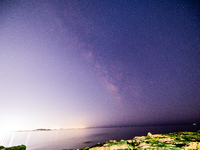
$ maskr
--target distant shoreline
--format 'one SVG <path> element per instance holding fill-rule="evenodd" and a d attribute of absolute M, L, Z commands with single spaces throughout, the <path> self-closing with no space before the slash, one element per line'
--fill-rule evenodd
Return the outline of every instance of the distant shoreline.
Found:
<path fill-rule="evenodd" d="M 194 126 L 200 126 L 200 123 L 195 123 L 191 124 L 174 124 L 158 125 L 141 125 L 125 126 L 110 126 L 94 127 L 86 127 L 82 128 L 84 127 L 78 128 L 66 128 L 50 129 L 42 128 L 30 130 L 18 130 L 13 132 L 25 132 L 40 131 L 50 131 L 65 130 L 69 130 L 84 129 L 88 129 L 103 128 L 120 128 L 135 127 L 143 127 L 150 126 L 148 127 L 152 126 L 156 126 L 154 127 L 159 126 L 181 126 L 179 125 L 184 126 L 189 126 L 187 125 Z"/>

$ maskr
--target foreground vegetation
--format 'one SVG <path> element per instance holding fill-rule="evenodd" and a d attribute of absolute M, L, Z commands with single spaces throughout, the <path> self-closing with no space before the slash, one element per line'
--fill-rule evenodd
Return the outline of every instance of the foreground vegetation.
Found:
<path fill-rule="evenodd" d="M 9 147 L 5 148 L 4 146 L 0 146 L 0 150 L 26 150 L 26 146 L 24 145 L 20 145 L 18 146 Z"/>
<path fill-rule="evenodd" d="M 196 132 L 180 132 L 165 134 L 159 134 L 153 135 L 150 133 L 147 134 L 147 136 L 136 137 L 131 140 L 120 140 L 122 141 L 111 140 L 105 143 L 99 143 L 89 148 L 89 147 L 84 148 L 83 150 L 106 150 L 123 149 L 130 150 L 128 149 L 135 150 L 153 149 L 164 150 L 169 150 L 167 149 L 174 150 L 191 150 L 198 149 L 200 150 L 200 130 Z"/>

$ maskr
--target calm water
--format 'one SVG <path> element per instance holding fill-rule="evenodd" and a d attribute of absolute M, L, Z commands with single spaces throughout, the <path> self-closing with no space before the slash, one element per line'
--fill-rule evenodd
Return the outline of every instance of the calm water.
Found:
<path fill-rule="evenodd" d="M 184 125 L 178 126 L 152 126 L 130 127 L 125 127 L 105 128 L 101 128 L 81 129 L 67 130 L 49 131 L 27 132 L 12 132 L 5 134 L 1 134 L 0 137 L 0 145 L 2 145 L 6 147 L 10 146 L 14 146 L 24 144 L 27 146 L 27 150 L 61 150 L 65 148 L 68 149 L 72 149 L 83 148 L 87 146 L 91 146 L 96 144 L 97 143 L 103 143 L 106 141 L 114 139 L 118 141 L 122 139 L 126 140 L 131 139 L 136 136 L 148 135 L 147 134 L 149 131 L 153 134 L 166 133 L 184 131 L 195 131 L 200 130 L 200 126 L 196 126 L 190 125 L 192 126 Z"/>

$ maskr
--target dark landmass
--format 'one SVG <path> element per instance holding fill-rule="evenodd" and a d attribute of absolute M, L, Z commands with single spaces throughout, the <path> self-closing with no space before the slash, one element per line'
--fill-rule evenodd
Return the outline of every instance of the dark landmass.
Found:
<path fill-rule="evenodd" d="M 36 130 L 32 130 L 35 131 L 52 131 L 52 129 L 34 129 Z"/>

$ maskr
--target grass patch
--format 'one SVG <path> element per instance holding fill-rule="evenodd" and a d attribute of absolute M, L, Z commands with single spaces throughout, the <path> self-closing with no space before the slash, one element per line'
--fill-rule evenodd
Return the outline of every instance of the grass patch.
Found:
<path fill-rule="evenodd" d="M 167 147 L 168 144 L 164 142 L 160 142 L 157 144 L 152 146 L 159 147 Z"/>

